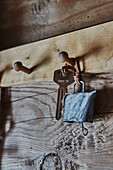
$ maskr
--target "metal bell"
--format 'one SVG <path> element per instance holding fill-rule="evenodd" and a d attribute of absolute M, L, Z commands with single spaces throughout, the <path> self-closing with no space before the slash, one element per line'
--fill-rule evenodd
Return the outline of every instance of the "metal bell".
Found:
<path fill-rule="evenodd" d="M 96 91 L 86 92 L 84 92 L 84 82 L 82 81 L 79 82 L 82 83 L 82 92 L 75 93 L 75 88 L 76 82 L 74 83 L 73 88 L 73 93 L 65 95 L 64 97 L 64 101 L 63 116 L 63 121 L 65 122 L 82 123 L 82 129 L 85 129 L 86 131 L 86 128 L 84 128 L 83 123 L 89 122 L 92 123 L 93 121 L 94 104 L 96 102 L 94 102 L 96 94 Z"/>

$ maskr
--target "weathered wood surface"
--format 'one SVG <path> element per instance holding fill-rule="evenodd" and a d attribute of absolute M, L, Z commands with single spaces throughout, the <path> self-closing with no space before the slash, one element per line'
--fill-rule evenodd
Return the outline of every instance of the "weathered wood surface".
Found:
<path fill-rule="evenodd" d="M 78 57 L 79 60 L 81 64 L 81 69 L 85 72 L 97 73 L 99 72 L 112 71 L 113 69 L 113 45 L 112 47 L 113 41 L 113 22 L 108 22 L 110 23 L 103 24 L 78 31 L 66 34 L 45 40 L 40 41 L 26 45 L 11 49 L 3 51 L 0 54 L 0 86 L 8 86 L 16 84 L 20 84 L 28 82 L 50 80 L 52 80 L 54 70 L 57 69 L 61 68 L 63 64 L 58 60 L 58 56 L 59 52 L 64 51 L 68 52 L 71 58 L 72 57 Z M 27 67 L 32 69 L 32 73 L 29 75 L 22 72 L 16 72 L 13 68 L 14 63 L 19 60 Z"/>
<path fill-rule="evenodd" d="M 96 89 L 97 91 L 95 110 L 94 119 L 94 123 L 85 125 L 89 128 L 89 136 L 83 137 L 80 124 L 63 123 L 61 118 L 60 122 L 55 120 L 55 113 L 57 94 L 57 85 L 51 81 L 19 86 L 13 86 L 15 87 L 1 89 L 4 97 L 2 101 L 2 110 L 0 114 L 4 115 L 5 119 L 5 125 L 3 132 L 6 132 L 6 134 L 4 133 L 4 140 L 0 144 L 0 151 L 1 169 L 4 170 L 48 170 L 57 170 L 55 169 L 64 170 L 113 170 L 113 164 L 113 120 L 113 72 L 109 73 L 101 74 L 84 75 L 83 78 L 86 84 L 86 90 L 91 89 Z M 72 85 L 69 90 L 72 91 Z"/>
<path fill-rule="evenodd" d="M 1 13 L 0 18 L 0 50 L 3 49 L 1 50 L 8 48 L 13 47 L 38 40 L 54 36 L 87 27 L 113 20 L 113 0 L 75 0 L 77 1 L 71 0 L 18 0 L 13 1 L 11 0 L 1 0 L 0 3 L 0 9 Z"/>

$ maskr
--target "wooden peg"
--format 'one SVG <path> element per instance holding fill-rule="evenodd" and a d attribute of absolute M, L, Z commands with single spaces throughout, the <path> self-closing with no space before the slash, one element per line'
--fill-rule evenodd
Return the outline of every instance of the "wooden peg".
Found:
<path fill-rule="evenodd" d="M 70 66 L 74 66 L 75 64 L 73 59 L 71 58 L 69 58 L 68 53 L 64 51 L 63 51 L 59 53 L 59 59 L 63 64 L 63 62 L 67 62 Z"/>
<path fill-rule="evenodd" d="M 31 69 L 28 68 L 22 65 L 23 64 L 19 61 L 18 61 L 14 63 L 14 70 L 18 72 L 19 71 L 26 72 L 24 73 L 30 74 L 31 73 Z"/>

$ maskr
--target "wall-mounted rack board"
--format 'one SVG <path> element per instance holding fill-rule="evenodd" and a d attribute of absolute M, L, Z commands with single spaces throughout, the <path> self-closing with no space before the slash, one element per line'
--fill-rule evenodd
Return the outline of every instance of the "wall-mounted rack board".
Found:
<path fill-rule="evenodd" d="M 58 59 L 58 56 L 59 52 L 64 51 L 68 52 L 70 57 L 79 57 L 80 61 L 81 69 L 85 72 L 91 73 L 95 73 L 111 71 L 113 70 L 113 22 L 109 22 L 104 24 L 103 24 L 77 31 L 62 35 L 33 43 L 21 46 L 3 51 L 0 52 L 0 85 L 1 87 L 10 86 L 17 84 L 23 84 L 29 82 L 35 82 L 40 81 L 51 80 L 53 76 L 53 73 L 55 69 L 61 68 L 62 64 Z M 13 68 L 13 66 L 16 61 L 21 61 L 24 65 L 33 70 L 31 74 L 26 74 L 22 72 L 16 72 Z"/>

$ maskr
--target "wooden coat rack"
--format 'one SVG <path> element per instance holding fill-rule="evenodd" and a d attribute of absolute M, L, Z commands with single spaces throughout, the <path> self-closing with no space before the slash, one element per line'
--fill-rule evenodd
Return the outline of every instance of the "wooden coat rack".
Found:
<path fill-rule="evenodd" d="M 11 86 L 17 84 L 22 84 L 30 82 L 35 82 L 40 81 L 51 80 L 53 76 L 53 73 L 55 69 L 61 68 L 62 64 L 62 63 L 59 62 L 58 57 L 59 52 L 64 51 L 68 52 L 69 56 L 72 57 L 78 57 L 78 58 L 80 62 L 80 66 L 83 72 L 88 73 L 108 72 L 113 70 L 113 45 L 112 47 L 113 41 L 113 22 L 109 22 L 104 24 L 103 24 L 85 29 L 78 31 L 73 32 L 55 37 L 47 39 L 33 43 L 10 49 L 3 51 L 0 52 L 0 86 L 3 87 Z M 23 65 L 24 65 L 30 69 L 31 69 L 31 73 L 29 75 L 22 72 L 16 72 L 13 68 L 14 63 L 18 61 L 21 61 Z"/>

